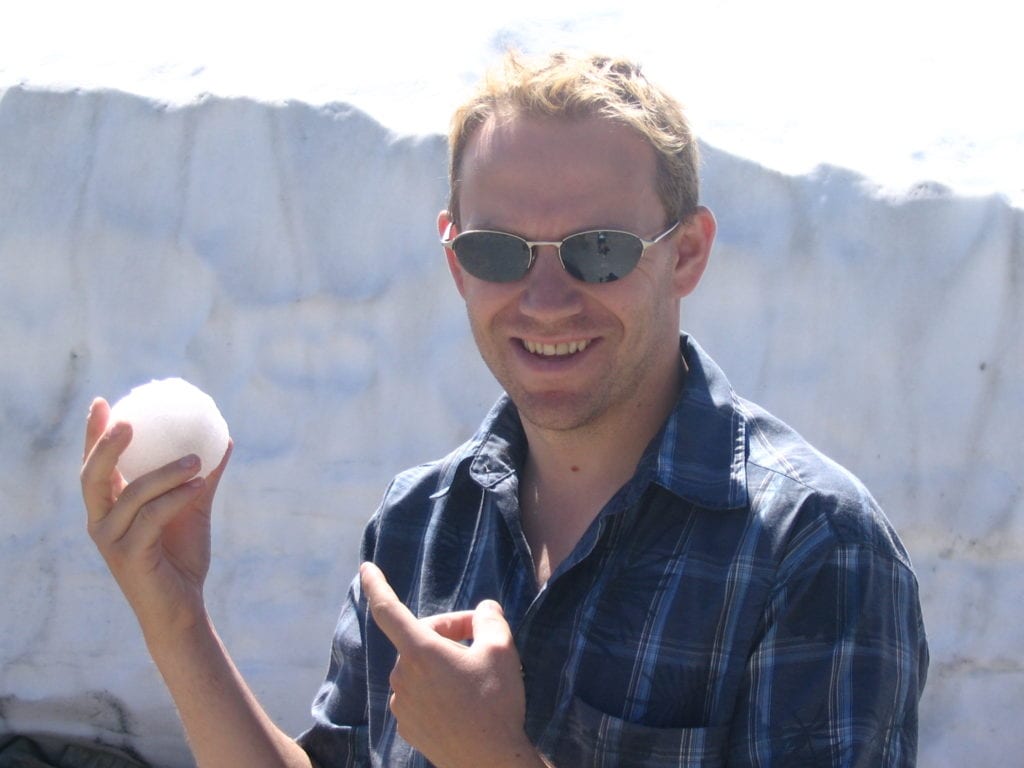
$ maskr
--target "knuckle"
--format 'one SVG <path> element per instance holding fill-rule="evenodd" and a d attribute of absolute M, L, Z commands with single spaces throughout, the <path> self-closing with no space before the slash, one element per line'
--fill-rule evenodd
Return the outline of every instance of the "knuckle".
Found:
<path fill-rule="evenodd" d="M 403 647 L 403 651 L 395 666 L 393 673 L 400 679 L 405 675 L 409 675 L 413 677 L 419 676 L 431 665 L 431 661 L 428 657 L 423 648 L 417 646 L 416 641 L 414 640 Z"/>
<path fill-rule="evenodd" d="M 146 526 L 157 523 L 160 511 L 158 505 L 153 501 L 144 504 L 139 508 L 136 514 L 136 521 L 142 526 Z"/>
<path fill-rule="evenodd" d="M 81 487 L 85 491 L 97 484 L 96 471 L 94 465 L 90 460 L 86 460 L 82 465 L 79 472 L 79 479 Z"/>
<path fill-rule="evenodd" d="M 392 693 L 389 698 L 388 705 L 391 712 L 399 722 L 401 720 L 400 716 L 401 700 L 396 693 Z"/>
<path fill-rule="evenodd" d="M 104 535 L 105 526 L 98 522 L 89 521 L 86 526 L 87 533 L 95 544 L 99 545 L 105 542 L 106 538 Z"/>
<path fill-rule="evenodd" d="M 118 505 L 134 506 L 138 503 L 139 495 L 139 490 L 138 485 L 134 483 L 130 483 L 122 490 L 118 498 Z"/>
<path fill-rule="evenodd" d="M 94 523 L 90 523 L 87 527 L 87 531 L 94 544 L 100 553 L 108 562 L 117 560 L 118 552 L 118 542 L 115 535 L 112 530 L 111 526 L 104 521 Z"/>
<path fill-rule="evenodd" d="M 513 665 L 518 667 L 520 662 L 518 652 L 513 643 L 501 640 L 485 646 L 480 649 L 483 657 L 486 661 L 488 666 L 497 667 L 503 667 Z"/>
<path fill-rule="evenodd" d="M 376 596 L 371 599 L 371 609 L 375 616 L 392 617 L 396 620 L 400 619 L 402 605 L 399 600 L 395 597 L 388 595 L 386 596 Z"/>
<path fill-rule="evenodd" d="M 102 517 L 104 518 L 88 521 L 86 528 L 87 532 L 94 544 L 104 553 L 116 542 L 117 536 L 109 516 Z"/>
<path fill-rule="evenodd" d="M 102 535 L 100 530 L 91 526 L 87 526 L 87 532 L 94 545 L 102 554 L 107 544 L 106 537 Z"/>

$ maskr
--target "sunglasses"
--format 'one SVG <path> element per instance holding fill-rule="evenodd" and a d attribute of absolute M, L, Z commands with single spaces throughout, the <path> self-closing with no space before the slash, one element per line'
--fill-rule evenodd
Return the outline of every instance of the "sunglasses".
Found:
<path fill-rule="evenodd" d="M 583 282 L 595 284 L 615 281 L 629 274 L 637 265 L 647 249 L 669 236 L 682 223 L 678 221 L 651 241 L 628 232 L 616 230 L 592 230 L 571 235 L 560 241 L 530 241 L 508 233 L 486 230 L 469 230 L 449 238 L 454 223 L 449 223 L 441 242 L 443 246 L 452 250 L 463 268 L 470 274 L 485 281 L 501 283 L 518 281 L 526 275 L 535 261 L 535 248 L 539 246 L 556 246 L 562 267 L 573 277 Z"/>

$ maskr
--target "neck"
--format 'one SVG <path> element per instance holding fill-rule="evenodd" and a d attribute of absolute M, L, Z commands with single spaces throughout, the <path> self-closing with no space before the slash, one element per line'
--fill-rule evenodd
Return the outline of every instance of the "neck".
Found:
<path fill-rule="evenodd" d="M 616 411 L 603 414 L 600 420 L 569 430 L 544 429 L 523 418 L 523 425 L 529 448 L 526 467 L 527 474 L 541 489 L 561 487 L 591 488 L 611 486 L 608 497 L 631 477 L 642 454 L 675 406 L 684 370 L 685 364 L 677 353 L 656 386 L 643 396 L 621 406 Z"/>
<path fill-rule="evenodd" d="M 631 478 L 646 447 L 665 421 L 675 404 L 681 382 L 684 363 L 677 357 L 668 376 L 662 377 L 663 385 L 649 398 L 640 398 L 622 413 L 604 415 L 600 422 L 571 430 L 542 429 L 523 418 L 529 448 L 520 486 L 520 507 L 523 529 L 532 550 L 538 583 L 544 583 L 558 565 L 569 553 L 606 503 Z"/>

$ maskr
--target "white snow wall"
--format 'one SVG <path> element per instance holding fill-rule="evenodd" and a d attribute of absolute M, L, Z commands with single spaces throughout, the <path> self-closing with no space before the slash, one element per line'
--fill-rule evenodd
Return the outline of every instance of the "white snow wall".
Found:
<path fill-rule="evenodd" d="M 126 605 L 86 533 L 77 480 L 86 407 L 95 394 L 113 399 L 147 379 L 181 374 L 215 396 L 230 425 L 237 449 L 219 495 L 208 600 L 219 629 L 262 703 L 287 731 L 299 733 L 326 665 L 334 619 L 355 567 L 360 530 L 396 470 L 443 454 L 471 433 L 498 390 L 477 355 L 436 239 L 434 219 L 446 196 L 444 138 L 398 138 L 354 108 L 215 99 L 175 109 L 117 92 L 48 92 L 12 88 L 0 93 L 0 574 L 5 609 L 0 624 L 0 730 L 92 737 L 135 750 L 159 766 L 191 764 L 176 717 Z M 930 183 L 889 198 L 861 176 L 829 166 L 792 178 L 705 146 L 702 195 L 719 219 L 720 233 L 707 278 L 683 310 L 683 323 L 726 370 L 738 391 L 768 407 L 865 480 L 910 548 L 920 582 L 933 659 L 921 714 L 922 766 L 995 765 L 1024 750 L 1024 544 L 1021 413 L 1024 402 L 1024 213 L 997 197 L 964 199 Z"/>

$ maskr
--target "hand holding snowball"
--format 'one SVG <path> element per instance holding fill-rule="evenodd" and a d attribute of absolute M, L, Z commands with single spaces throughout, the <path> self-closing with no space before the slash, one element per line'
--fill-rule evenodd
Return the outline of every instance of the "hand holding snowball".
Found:
<path fill-rule="evenodd" d="M 114 419 L 106 400 L 96 399 L 89 410 L 81 479 L 83 496 L 87 510 L 89 532 L 138 618 L 148 642 L 171 641 L 175 630 L 184 630 L 205 619 L 202 588 L 210 563 L 210 512 L 215 491 L 230 454 L 230 441 L 224 424 L 222 460 L 209 459 L 207 468 L 196 452 L 207 448 L 189 447 L 187 455 L 159 456 L 160 439 L 153 440 L 154 422 L 157 435 L 168 430 L 167 415 L 179 408 L 175 441 L 191 431 L 181 425 L 193 411 L 179 402 L 164 410 L 117 406 L 126 420 Z M 125 468 L 131 482 L 116 468 L 137 436 L 143 449 Z M 154 413 L 162 414 L 164 426 Z M 181 443 L 171 450 L 182 451 Z"/>

